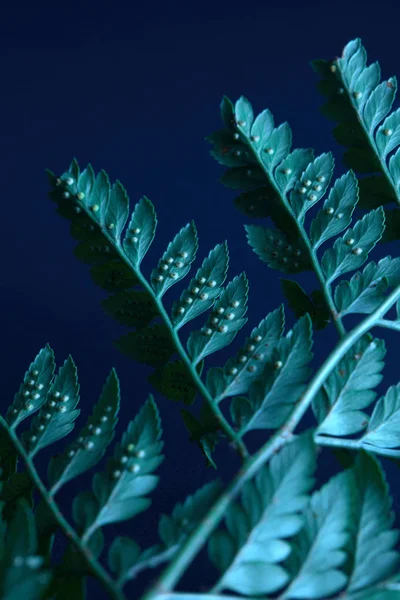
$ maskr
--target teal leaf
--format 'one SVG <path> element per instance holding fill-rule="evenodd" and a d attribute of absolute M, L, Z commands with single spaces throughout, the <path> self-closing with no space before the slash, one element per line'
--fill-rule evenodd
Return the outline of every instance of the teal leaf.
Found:
<path fill-rule="evenodd" d="M 252 385 L 249 392 L 249 396 L 253 409 L 252 417 L 241 431 L 241 436 L 254 429 L 271 429 L 281 427 L 292 411 L 294 404 L 299 398 L 306 387 L 306 381 L 311 372 L 308 366 L 314 355 L 311 351 L 312 343 L 312 330 L 310 317 L 306 315 L 299 319 L 292 329 L 283 337 L 279 339 L 269 357 L 261 378 Z"/>
<path fill-rule="evenodd" d="M 208 545 L 208 554 L 211 561 L 222 574 L 212 592 L 228 589 L 247 596 L 263 595 L 276 592 L 288 583 L 290 577 L 280 562 L 291 553 L 290 543 L 285 539 L 298 533 L 302 527 L 301 511 L 307 502 L 307 495 L 314 482 L 313 474 L 316 466 L 315 450 L 308 431 L 293 441 L 283 447 L 281 451 L 259 470 L 255 478 L 245 483 L 242 489 L 240 500 L 230 504 L 225 513 L 225 529 L 220 528 L 211 535 Z"/>
<path fill-rule="evenodd" d="M 193 379 L 192 375 L 188 373 L 188 368 L 181 360 L 173 362 L 170 362 L 165 365 L 158 368 L 148 377 L 148 382 L 152 384 L 162 395 L 177 402 L 182 402 L 186 405 L 193 405 L 198 389 Z M 205 361 L 201 361 L 196 367 L 199 376 L 201 375 Z"/>
<path fill-rule="evenodd" d="M 310 297 L 296 281 L 285 279 L 281 279 L 282 286 L 284 295 L 288 301 L 290 307 L 293 311 L 296 317 L 299 318 L 307 313 L 310 315 L 314 328 L 318 330 L 325 328 L 330 321 L 331 316 L 330 312 L 327 308 L 325 299 L 321 290 L 318 289 L 313 291 Z"/>
<path fill-rule="evenodd" d="M 154 207 L 151 201 L 145 195 L 136 205 L 134 209 L 122 244 L 126 255 L 135 270 L 139 269 L 140 265 L 154 238 L 157 224 L 157 219 Z"/>
<path fill-rule="evenodd" d="M 244 273 L 235 277 L 222 291 L 211 312 L 205 325 L 201 331 L 195 331 L 191 333 L 187 342 L 187 348 L 193 364 L 195 365 L 208 355 L 217 351 L 230 344 L 238 332 L 246 322 L 248 318 L 243 318 L 247 311 L 248 284 L 246 275 Z"/>
<path fill-rule="evenodd" d="M 292 542 L 293 550 L 284 565 L 290 573 L 292 581 L 285 591 L 284 597 L 290 599 L 306 598 L 311 599 L 319 599 L 326 598 L 342 589 L 347 581 L 347 576 L 340 568 L 346 560 L 345 550 L 349 537 L 352 520 L 352 499 L 354 495 L 354 484 L 351 475 L 347 470 L 331 478 L 321 489 L 313 493 L 308 505 L 303 512 L 304 525 Z"/>
<path fill-rule="evenodd" d="M 129 327 L 141 328 L 147 326 L 159 314 L 154 305 L 154 303 L 147 292 L 138 290 L 122 290 L 102 300 L 102 305 L 106 313 L 115 318 L 120 323 Z"/>
<path fill-rule="evenodd" d="M 397 82 L 395 76 L 387 81 L 381 82 L 371 93 L 364 107 L 363 113 L 365 125 L 367 126 L 369 134 L 373 135 L 375 129 L 387 115 L 391 109 L 397 90 Z"/>
<path fill-rule="evenodd" d="M 366 265 L 361 274 L 358 270 L 349 281 L 343 280 L 336 286 L 334 296 L 336 305 L 339 311 L 341 316 L 353 313 L 360 313 L 369 314 L 378 307 L 385 297 L 385 293 L 388 287 L 394 287 L 400 284 L 400 259 L 386 256 L 376 264 L 372 261 Z"/>
<path fill-rule="evenodd" d="M 280 164 L 285 157 L 289 154 L 292 143 L 292 132 L 288 123 L 284 122 L 280 126 L 273 130 L 266 143 L 266 147 L 261 149 L 260 156 L 263 165 L 268 173 L 271 175 L 276 166 Z"/>
<path fill-rule="evenodd" d="M 349 565 L 350 575 L 346 590 L 349 595 L 358 591 L 364 590 L 398 573 L 400 562 L 400 554 L 394 548 L 399 538 L 399 531 L 392 528 L 394 516 L 391 510 L 392 500 L 382 467 L 377 458 L 361 449 L 357 454 L 355 464 L 352 470 L 355 482 L 356 496 L 352 502 L 353 510 L 351 522 L 351 529 L 352 537 L 349 544 Z"/>
<path fill-rule="evenodd" d="M 210 368 L 207 373 L 206 386 L 213 398 L 214 402 L 219 402 L 226 397 L 246 393 L 256 377 L 261 373 L 271 350 L 274 345 L 283 334 L 284 324 L 284 309 L 282 304 L 278 309 L 270 313 L 254 328 L 235 358 L 229 358 L 223 368 L 217 367 Z"/>
<path fill-rule="evenodd" d="M 190 435 L 190 441 L 195 442 L 203 453 L 206 459 L 206 466 L 216 469 L 217 467 L 211 455 L 215 448 L 218 441 L 220 428 L 220 424 L 205 400 L 201 406 L 199 420 L 194 417 L 190 412 L 182 408 L 180 412 L 185 426 Z"/>
<path fill-rule="evenodd" d="M 70 354 L 56 376 L 47 395 L 45 404 L 42 407 L 37 415 L 32 419 L 30 429 L 22 434 L 22 440 L 30 457 L 34 456 L 38 451 L 67 435 L 74 427 L 74 422 L 80 412 L 76 407 L 79 401 L 79 385 L 77 377 L 77 370 L 74 362 Z"/>
<path fill-rule="evenodd" d="M 209 253 L 196 273 L 195 277 L 191 279 L 188 288 L 182 292 L 179 301 L 174 301 L 171 312 L 174 328 L 177 330 L 189 321 L 193 319 L 207 310 L 213 305 L 215 299 L 221 292 L 222 287 L 226 277 L 229 261 L 229 254 L 226 240 L 223 244 L 218 244 Z"/>
<path fill-rule="evenodd" d="M 366 450 L 374 451 L 380 453 L 375 449 L 380 448 L 386 449 L 400 447 L 400 383 L 389 387 L 385 395 L 377 401 L 369 421 L 367 429 L 360 441 Z M 400 449 L 397 454 L 400 456 Z"/>
<path fill-rule="evenodd" d="M 312 401 L 312 409 L 319 425 L 316 433 L 337 436 L 344 436 L 356 433 L 364 428 L 368 423 L 369 417 L 362 409 L 366 408 L 376 399 L 376 394 L 373 390 L 381 381 L 383 377 L 381 373 L 384 365 L 383 359 L 386 352 L 384 340 L 372 339 L 368 336 L 363 336 L 351 349 L 336 366 Z"/>
<path fill-rule="evenodd" d="M 336 240 L 332 248 L 327 249 L 322 257 L 321 264 L 327 279 L 327 283 L 331 283 L 334 279 L 347 272 L 355 269 L 362 265 L 368 257 L 368 253 L 372 250 L 382 236 L 385 225 L 385 215 L 381 206 L 377 209 L 369 212 L 360 220 L 356 222 L 354 228 L 348 228 L 343 237 Z"/>
<path fill-rule="evenodd" d="M 117 415 L 119 411 L 120 401 L 120 393 L 119 382 L 116 372 L 112 369 L 102 390 L 98 403 L 94 406 L 93 413 L 89 418 L 85 426 L 81 431 L 78 437 L 64 449 L 62 453 L 51 458 L 49 464 L 47 473 L 52 495 L 65 483 L 90 469 L 100 461 L 108 445 L 113 440 L 115 427 L 118 420 Z"/>
<path fill-rule="evenodd" d="M 126 536 L 117 536 L 112 542 L 108 552 L 108 563 L 111 571 L 117 575 L 118 579 L 122 578 L 125 574 L 137 561 L 141 553 L 141 549 L 138 543 L 134 540 Z"/>
<path fill-rule="evenodd" d="M 82 539 L 86 542 L 97 529 L 103 525 L 129 519 L 151 506 L 151 500 L 146 497 L 157 486 L 158 476 L 150 474 L 160 465 L 164 457 L 160 452 L 163 446 L 163 442 L 159 441 L 162 433 L 158 410 L 151 394 L 140 411 L 129 425 L 122 437 L 121 443 L 117 443 L 113 456 L 108 460 L 104 471 L 95 473 L 92 483 L 93 492 L 85 492 L 80 494 L 74 499 L 73 508 L 74 519 L 84 531 Z"/>
<path fill-rule="evenodd" d="M 269 267 L 277 269 L 285 273 L 292 274 L 312 269 L 309 257 L 303 246 L 301 238 L 299 237 L 296 244 L 290 241 L 285 233 L 279 229 L 273 230 L 261 226 L 251 225 L 245 225 L 248 242 L 255 253 L 259 256 L 262 261 L 267 263 Z"/>
<path fill-rule="evenodd" d="M 12 404 L 8 409 L 6 415 L 6 419 L 9 425 L 14 428 L 26 418 L 41 408 L 46 400 L 54 374 L 55 368 L 55 362 L 54 353 L 48 343 L 37 355 L 25 373 L 24 380 L 15 396 Z M 3 451 L 2 453 L 2 463 L 3 461 Z"/>
<path fill-rule="evenodd" d="M 110 292 L 114 292 L 131 288 L 139 283 L 139 281 L 130 267 L 119 260 L 115 261 L 112 260 L 107 262 L 93 266 L 90 271 L 92 280 L 100 287 Z"/>
<path fill-rule="evenodd" d="M 112 238 L 119 244 L 120 237 L 128 219 L 129 211 L 129 199 L 126 190 L 120 181 L 116 180 L 111 189 L 108 203 L 106 207 L 105 220 L 106 228 Z"/>
<path fill-rule="evenodd" d="M 347 172 L 345 175 L 337 179 L 330 190 L 329 195 L 324 204 L 310 224 L 310 240 L 314 251 L 317 250 L 321 244 L 345 230 L 349 226 L 358 198 L 358 191 L 357 180 L 352 170 Z"/>
<path fill-rule="evenodd" d="M 235 119 L 238 127 L 249 137 L 254 118 L 254 115 L 252 107 L 249 101 L 243 96 L 241 96 L 235 105 Z"/>
<path fill-rule="evenodd" d="M 181 280 L 189 272 L 191 264 L 195 258 L 198 246 L 197 232 L 194 222 L 192 221 L 181 229 L 175 237 L 169 244 L 161 259 L 159 260 L 158 267 L 153 269 L 151 275 L 151 284 L 158 298 L 161 298 L 166 291 L 174 284 Z"/>
<path fill-rule="evenodd" d="M 286 194 L 295 184 L 300 178 L 302 174 L 308 166 L 314 159 L 314 151 L 309 147 L 308 149 L 296 149 L 286 156 L 279 165 L 279 169 L 276 169 L 274 176 L 276 184 L 277 184 L 281 194 Z"/>
<path fill-rule="evenodd" d="M 308 210 L 322 198 L 326 191 L 330 182 L 332 176 L 334 165 L 334 160 L 331 152 L 323 153 L 310 163 L 297 181 L 294 188 L 290 194 L 290 204 L 299 222 L 303 222 L 304 216 Z"/>

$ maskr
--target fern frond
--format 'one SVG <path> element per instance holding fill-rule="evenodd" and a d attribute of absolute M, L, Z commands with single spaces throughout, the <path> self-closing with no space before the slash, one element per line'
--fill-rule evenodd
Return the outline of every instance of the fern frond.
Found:
<path fill-rule="evenodd" d="M 393 201 L 400 205 L 399 183 L 400 179 L 399 161 L 400 157 L 400 108 L 390 113 L 397 91 L 397 79 L 393 77 L 381 82 L 380 67 L 378 61 L 366 66 L 367 54 L 359 37 L 347 43 L 343 50 L 341 57 L 332 61 L 316 60 L 311 63 L 313 68 L 322 78 L 318 84 L 320 91 L 328 100 L 321 110 L 327 117 L 340 122 L 333 131 L 337 141 L 348 148 L 342 159 L 345 165 L 361 173 L 375 173 L 360 182 L 360 208 L 375 208 Z M 392 211 L 385 209 L 388 227 L 381 241 L 389 241 L 397 238 L 400 211 L 396 208 Z"/>

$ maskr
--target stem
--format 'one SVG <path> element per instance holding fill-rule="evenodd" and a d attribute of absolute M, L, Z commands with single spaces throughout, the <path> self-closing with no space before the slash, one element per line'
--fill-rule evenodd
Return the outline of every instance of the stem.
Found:
<path fill-rule="evenodd" d="M 287 423 L 271 436 L 270 440 L 248 459 L 228 486 L 225 492 L 219 497 L 210 511 L 188 538 L 182 546 L 175 559 L 168 566 L 150 589 L 142 596 L 141 600 L 153 600 L 161 594 L 166 594 L 171 591 L 215 528 L 223 517 L 228 507 L 240 491 L 246 481 L 253 477 L 262 466 L 266 463 L 273 453 L 278 452 L 286 442 L 308 408 L 312 400 L 333 370 L 349 349 L 370 329 L 375 325 L 377 320 L 387 312 L 400 296 L 400 285 L 383 301 L 380 306 L 351 331 L 346 334 L 323 364 L 317 371 L 292 413 Z"/>
<path fill-rule="evenodd" d="M 115 582 L 97 561 L 93 556 L 90 550 L 83 543 L 75 531 L 61 513 L 53 498 L 49 497 L 48 491 L 40 478 L 32 461 L 26 452 L 15 431 L 9 427 L 4 418 L 0 414 L 0 425 L 7 433 L 10 439 L 26 466 L 29 476 L 49 509 L 66 537 L 79 552 L 95 577 L 99 580 L 110 595 L 113 600 L 125 600 L 125 596 L 121 591 L 116 588 Z"/>
<path fill-rule="evenodd" d="M 330 437 L 319 434 L 314 434 L 314 442 L 319 445 L 333 447 L 339 447 L 346 448 L 352 450 L 356 450 L 360 448 L 361 444 L 359 440 L 353 440 L 342 438 Z"/>
<path fill-rule="evenodd" d="M 400 322 L 393 321 L 388 319 L 383 319 L 383 318 L 377 320 L 376 325 L 379 326 L 397 331 L 400 331 Z"/>

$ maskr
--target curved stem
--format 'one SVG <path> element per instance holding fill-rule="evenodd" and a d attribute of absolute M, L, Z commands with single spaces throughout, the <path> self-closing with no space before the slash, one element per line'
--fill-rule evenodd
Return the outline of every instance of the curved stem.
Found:
<path fill-rule="evenodd" d="M 5 430 L 18 453 L 24 462 L 28 473 L 34 485 L 39 492 L 43 500 L 53 515 L 63 533 L 66 537 L 79 552 L 95 577 L 99 580 L 110 595 L 113 600 L 125 600 L 125 595 L 116 587 L 116 583 L 103 568 L 94 557 L 90 550 L 82 541 L 76 532 L 62 515 L 53 498 L 49 496 L 49 493 L 36 470 L 35 466 L 33 462 L 26 452 L 16 433 L 8 424 L 4 418 L 0 414 L 0 426 Z"/>
<path fill-rule="evenodd" d="M 264 446 L 248 459 L 228 486 L 225 492 L 221 494 L 208 514 L 199 524 L 182 546 L 176 557 L 164 571 L 152 587 L 142 596 L 141 600 L 154 600 L 161 594 L 168 594 L 178 582 L 184 572 L 223 517 L 228 507 L 238 494 L 246 481 L 253 477 L 272 455 L 281 449 L 285 445 L 315 396 L 330 374 L 349 349 L 367 332 L 375 325 L 376 321 L 387 312 L 400 296 L 400 285 L 383 301 L 380 306 L 351 331 L 346 334 L 316 373 L 294 409 L 286 424 L 277 431 Z"/>

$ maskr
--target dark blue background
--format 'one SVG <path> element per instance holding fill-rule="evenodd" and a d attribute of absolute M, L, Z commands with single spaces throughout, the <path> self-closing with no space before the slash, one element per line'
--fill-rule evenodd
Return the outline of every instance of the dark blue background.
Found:
<path fill-rule="evenodd" d="M 82 427 L 113 365 L 121 382 L 122 403 L 116 441 L 152 390 L 145 377 L 153 370 L 120 355 L 111 342 L 127 331 L 102 312 L 100 301 L 106 294 L 90 280 L 88 267 L 74 258 L 68 223 L 55 214 L 55 205 L 49 200 L 45 167 L 61 174 L 75 155 L 82 169 L 91 161 L 96 172 L 104 167 L 113 182 L 117 177 L 127 188 L 132 208 L 144 193 L 154 202 L 159 220 L 156 238 L 142 266 L 147 275 L 178 230 L 194 218 L 200 239 L 195 269 L 216 244 L 227 238 L 231 256 L 228 281 L 245 269 L 250 282 L 248 323 L 229 348 L 206 359 L 206 366 L 221 365 L 240 348 L 246 334 L 282 302 L 279 272 L 269 269 L 248 247 L 243 224 L 252 222 L 233 207 L 234 192 L 217 182 L 224 170 L 209 155 L 209 145 L 203 138 L 220 127 L 219 104 L 224 93 L 234 101 L 243 93 L 251 102 L 256 113 L 269 107 L 277 124 L 287 120 L 293 130 L 293 147 L 314 147 L 316 155 L 332 149 L 337 163 L 334 178 L 346 172 L 341 165 L 342 148 L 333 141 L 331 124 L 317 111 L 323 100 L 315 86 L 317 79 L 308 62 L 316 58 L 330 59 L 340 54 L 347 41 L 361 36 L 371 61 L 380 60 L 383 79 L 400 72 L 397 41 L 400 6 L 397 2 L 302 2 L 297 4 L 248 0 L 244 2 L 118 2 L 8 3 L 0 9 L 1 137 L 1 231 L 2 369 L 1 408 L 4 415 L 31 361 L 47 342 L 54 348 L 58 367 L 70 353 L 77 365 L 81 389 L 81 414 L 76 427 Z M 120 532 L 132 536 L 145 546 L 155 543 L 158 514 L 171 511 L 174 505 L 214 476 L 195 445 L 190 444 L 179 413 L 180 406 L 154 393 L 163 420 L 166 460 L 158 471 L 161 477 L 151 509 L 130 522 L 106 528 L 107 543 Z M 377 389 L 381 392 L 398 380 L 398 334 L 375 329 L 374 334 L 386 338 L 388 351 L 384 383 Z M 240 465 L 230 446 L 221 444 L 215 456 L 221 478 L 227 481 Z M 204 560 L 182 580 L 182 590 L 213 582 L 214 571 Z M 334 326 L 315 334 L 316 368 L 338 340 Z M 90 487 L 91 473 L 68 485 L 59 495 L 67 516 L 76 490 Z M 319 456 L 318 481 L 324 481 L 338 467 L 327 449 Z M 399 491 L 397 467 L 384 460 L 396 505 Z M 126 588 L 128 598 L 138 598 L 154 570 Z M 63 447 L 63 441 L 38 455 L 38 470 L 43 474 L 50 454 Z M 370 258 L 398 255 L 398 243 L 377 248 Z M 309 292 L 318 287 L 315 275 L 310 272 L 298 279 Z M 166 293 L 167 308 L 189 280 Z M 249 445 L 254 449 L 266 436 L 262 432 L 249 436 Z M 205 315 L 181 331 L 185 340 L 191 327 L 201 327 Z M 90 586 L 90 597 L 104 597 L 97 583 Z M 347 330 L 362 317 L 345 318 Z M 293 314 L 287 309 L 287 324 L 293 326 Z"/>

